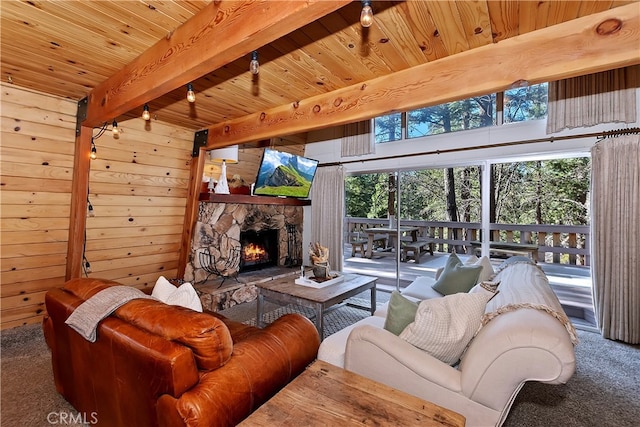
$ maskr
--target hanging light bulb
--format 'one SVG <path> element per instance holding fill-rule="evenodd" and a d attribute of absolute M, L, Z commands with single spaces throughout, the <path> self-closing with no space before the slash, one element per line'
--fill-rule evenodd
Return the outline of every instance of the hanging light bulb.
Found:
<path fill-rule="evenodd" d="M 252 51 L 251 56 L 251 60 L 250 62 L 249 69 L 252 74 L 257 75 L 259 72 L 258 51 Z"/>
<path fill-rule="evenodd" d="M 146 121 L 150 120 L 151 116 L 150 115 L 149 107 L 146 103 L 143 108 L 142 118 Z"/>
<path fill-rule="evenodd" d="M 92 137 L 91 144 L 90 160 L 95 160 L 97 157 L 97 150 L 94 141 L 94 140 Z"/>
<path fill-rule="evenodd" d="M 188 102 L 192 103 L 195 102 L 195 93 L 193 89 L 192 83 L 188 83 L 187 86 L 187 98 Z"/>
<path fill-rule="evenodd" d="M 363 27 L 367 28 L 371 26 L 373 22 L 373 12 L 371 6 L 371 0 L 362 0 L 362 4 L 363 8 L 362 9 L 360 18 L 360 22 Z"/>
<path fill-rule="evenodd" d="M 112 133 L 114 137 L 118 136 L 119 134 L 118 124 L 117 121 L 114 120 L 112 124 Z"/>
<path fill-rule="evenodd" d="M 88 207 L 87 205 L 88 211 L 88 216 L 91 217 L 95 217 L 95 213 L 94 208 L 90 201 L 88 199 L 87 201 Z"/>

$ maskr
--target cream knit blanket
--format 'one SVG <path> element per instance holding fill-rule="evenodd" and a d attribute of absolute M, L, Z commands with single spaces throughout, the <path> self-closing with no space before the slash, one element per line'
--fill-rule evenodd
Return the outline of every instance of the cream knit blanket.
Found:
<path fill-rule="evenodd" d="M 83 337 L 91 342 L 95 342 L 97 338 L 97 329 L 99 322 L 108 316 L 118 308 L 132 299 L 155 299 L 140 290 L 129 286 L 114 286 L 105 289 L 97 293 L 77 307 L 74 311 L 67 319 L 65 323 L 75 330 Z"/>
<path fill-rule="evenodd" d="M 498 287 L 499 293 L 491 300 L 487 304 L 482 320 L 482 325 L 486 325 L 491 320 L 500 314 L 522 308 L 531 308 L 545 311 L 561 322 L 567 331 L 574 346 L 578 343 L 577 333 L 573 325 L 566 315 L 557 297 L 549 285 L 548 279 L 540 267 L 532 263 L 524 261 L 510 264 L 500 271 L 491 281 L 500 283 Z"/>

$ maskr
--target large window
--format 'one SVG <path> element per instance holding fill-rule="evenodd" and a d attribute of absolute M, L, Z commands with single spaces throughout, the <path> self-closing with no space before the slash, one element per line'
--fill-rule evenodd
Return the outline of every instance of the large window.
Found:
<path fill-rule="evenodd" d="M 402 123 L 403 113 L 394 113 L 394 114 L 377 117 L 374 124 L 375 134 L 375 142 L 380 143 L 401 140 L 403 133 L 403 125 Z"/>
<path fill-rule="evenodd" d="M 588 199 L 590 183 L 590 157 L 578 157 L 563 159 L 498 163 L 491 165 L 491 182 L 490 197 L 493 201 L 490 206 L 490 223 L 519 224 L 588 225 Z M 464 166 L 444 169 L 429 169 L 400 171 L 401 218 L 413 220 L 475 222 L 481 222 L 481 168 L 477 166 Z M 395 199 L 393 173 L 383 172 L 348 176 L 345 181 L 347 216 L 369 218 L 387 218 L 391 201 Z"/>
<path fill-rule="evenodd" d="M 547 113 L 548 89 L 548 84 L 544 83 L 536 85 L 519 88 L 515 88 L 504 92 L 504 100 L 503 119 L 504 123 L 508 123 L 539 119 L 546 117 Z"/>
<path fill-rule="evenodd" d="M 407 113 L 407 139 L 471 129 L 489 126 L 495 124 L 495 95 L 488 95 L 486 96 L 476 97 L 411 111 Z"/>
<path fill-rule="evenodd" d="M 498 119 L 499 106 L 496 102 L 496 94 L 480 96 L 410 111 L 406 113 L 396 113 L 375 118 L 374 122 L 375 142 L 382 143 L 446 133 L 492 126 L 509 123 L 540 119 L 547 116 L 548 83 L 510 89 L 497 95 L 502 97 L 502 124 Z"/>
<path fill-rule="evenodd" d="M 481 217 L 480 180 L 480 169 L 477 165 L 447 169 L 426 169 L 400 172 L 401 194 L 400 217 L 404 219 L 435 221 L 450 221 L 479 222 Z M 350 176 L 345 179 L 346 203 L 346 216 L 369 218 L 388 218 L 389 208 L 396 202 L 394 192 L 388 190 L 394 187 L 393 173 L 372 173 Z"/>

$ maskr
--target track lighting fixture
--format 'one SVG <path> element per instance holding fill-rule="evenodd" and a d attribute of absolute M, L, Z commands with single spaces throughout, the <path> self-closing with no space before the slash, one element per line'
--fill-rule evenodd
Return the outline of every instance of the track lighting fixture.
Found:
<path fill-rule="evenodd" d="M 195 93 L 193 89 L 192 83 L 188 83 L 187 86 L 187 95 L 186 95 L 188 102 L 192 103 L 195 102 Z"/>
<path fill-rule="evenodd" d="M 150 120 L 150 118 L 151 118 L 148 104 L 145 104 L 143 108 L 142 118 L 146 121 Z"/>
<path fill-rule="evenodd" d="M 117 137 L 119 134 L 118 124 L 115 118 L 112 124 L 112 133 L 114 137 Z"/>
<path fill-rule="evenodd" d="M 252 51 L 251 54 L 251 59 L 249 67 L 250 72 L 254 75 L 257 75 L 259 72 L 258 51 Z"/>
<path fill-rule="evenodd" d="M 371 6 L 371 0 L 362 0 L 362 4 L 363 8 L 362 9 L 360 18 L 360 22 L 363 27 L 367 28 L 371 26 L 373 21 L 373 12 Z"/>
<path fill-rule="evenodd" d="M 91 160 L 95 160 L 97 157 L 97 150 L 95 145 L 94 138 L 92 138 L 91 141 L 91 145 L 90 158 Z"/>

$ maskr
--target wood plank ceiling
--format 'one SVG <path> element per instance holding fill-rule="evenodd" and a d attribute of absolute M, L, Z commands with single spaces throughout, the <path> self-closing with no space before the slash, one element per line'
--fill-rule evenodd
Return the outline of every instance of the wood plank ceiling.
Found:
<path fill-rule="evenodd" d="M 186 89 L 182 86 L 148 102 L 153 117 L 164 122 L 197 130 L 337 90 L 505 40 L 543 28 L 631 3 L 640 4 L 635 1 L 495 1 L 480 0 L 476 1 L 373 1 L 374 25 L 366 30 L 359 25 L 360 2 L 353 2 L 266 45 L 259 47 L 260 73 L 254 77 L 248 70 L 249 56 L 241 52 L 229 63 L 192 81 L 198 100 L 192 105 L 185 100 Z M 119 71 L 208 5 L 208 1 L 149 0 L 55 1 L 0 1 L 1 49 L 1 78 L 22 87 L 77 100 L 84 98 L 97 86 Z M 143 110 L 141 104 L 125 116 L 138 117 Z M 260 16 L 241 16 L 244 21 L 260 20 Z"/>

